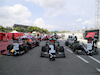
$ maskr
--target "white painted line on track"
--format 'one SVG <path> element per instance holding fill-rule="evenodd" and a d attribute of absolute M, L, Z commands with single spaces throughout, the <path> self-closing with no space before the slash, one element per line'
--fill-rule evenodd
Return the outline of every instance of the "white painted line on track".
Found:
<path fill-rule="evenodd" d="M 89 62 L 80 56 L 79 55 L 75 55 L 86 63 L 90 63 Z"/>
<path fill-rule="evenodd" d="M 100 64 L 100 61 L 95 58 L 91 56 L 87 56 L 89 57 L 95 61 Z"/>
<path fill-rule="evenodd" d="M 100 69 L 98 68 L 96 68 L 99 73 L 100 71 Z"/>
<path fill-rule="evenodd" d="M 67 49 L 65 49 L 71 53 L 73 53 L 71 50 Z M 65 46 L 64 48 L 66 48 Z"/>
<path fill-rule="evenodd" d="M 67 51 L 70 51 L 68 52 L 73 53 L 71 50 L 67 49 Z"/>

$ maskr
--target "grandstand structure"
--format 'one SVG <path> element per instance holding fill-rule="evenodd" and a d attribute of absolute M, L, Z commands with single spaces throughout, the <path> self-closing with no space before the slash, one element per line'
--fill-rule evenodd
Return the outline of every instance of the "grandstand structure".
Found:
<path fill-rule="evenodd" d="M 24 25 L 18 24 L 14 24 L 12 28 L 13 29 L 17 28 L 18 27 L 23 27 L 24 30 L 26 30 L 29 25 Z M 32 27 L 31 25 L 30 27 Z"/>

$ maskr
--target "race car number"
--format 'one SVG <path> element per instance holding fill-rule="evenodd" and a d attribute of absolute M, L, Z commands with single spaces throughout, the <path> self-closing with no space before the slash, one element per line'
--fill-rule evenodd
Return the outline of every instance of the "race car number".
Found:
<path fill-rule="evenodd" d="M 14 50 L 19 50 L 19 44 L 17 43 L 12 44 L 15 46 L 13 46 Z"/>
<path fill-rule="evenodd" d="M 54 53 L 55 53 L 54 46 L 53 45 L 49 45 L 49 48 L 51 48 L 49 52 L 49 54 Z"/>
<path fill-rule="evenodd" d="M 87 43 L 87 51 L 90 50 L 92 50 L 92 44 L 91 43 Z"/>

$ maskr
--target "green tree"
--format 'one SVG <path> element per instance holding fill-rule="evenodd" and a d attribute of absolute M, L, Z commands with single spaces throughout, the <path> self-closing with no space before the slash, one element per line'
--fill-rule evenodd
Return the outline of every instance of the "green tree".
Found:
<path fill-rule="evenodd" d="M 93 30 L 93 28 L 90 28 L 90 30 Z"/>
<path fill-rule="evenodd" d="M 32 27 L 34 31 L 40 31 L 40 28 L 36 26 Z"/>
<path fill-rule="evenodd" d="M 46 28 L 45 30 L 44 28 L 43 33 L 49 33 L 49 32 Z"/>
<path fill-rule="evenodd" d="M 10 30 L 7 32 L 12 32 L 14 30 Z"/>
<path fill-rule="evenodd" d="M 42 27 L 41 32 L 42 34 L 44 29 Z"/>
<path fill-rule="evenodd" d="M 62 33 L 66 33 L 66 31 L 62 31 Z"/>
<path fill-rule="evenodd" d="M 69 32 L 71 31 L 67 31 L 65 32 Z"/>
<path fill-rule="evenodd" d="M 5 32 L 5 28 L 4 27 L 0 25 L 0 30 L 1 32 Z"/>
<path fill-rule="evenodd" d="M 12 28 L 7 26 L 5 29 L 6 32 L 8 32 L 12 31 Z"/>
<path fill-rule="evenodd" d="M 28 26 L 26 30 L 26 32 L 33 32 L 34 28 L 33 30 L 33 27 Z"/>
<path fill-rule="evenodd" d="M 46 29 L 40 28 L 36 26 L 30 27 L 31 26 L 27 27 L 26 32 L 30 32 L 37 31 L 41 33 L 51 33 Z"/>
<path fill-rule="evenodd" d="M 24 32 L 24 31 L 23 27 L 18 27 L 14 29 L 19 32 Z"/>
<path fill-rule="evenodd" d="M 58 33 L 62 33 L 62 31 L 58 31 Z"/>

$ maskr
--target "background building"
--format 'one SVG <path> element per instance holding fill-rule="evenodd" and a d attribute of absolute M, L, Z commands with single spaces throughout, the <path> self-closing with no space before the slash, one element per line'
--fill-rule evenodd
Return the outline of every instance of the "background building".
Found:
<path fill-rule="evenodd" d="M 13 29 L 17 28 L 18 27 L 23 27 L 24 30 L 26 30 L 29 25 L 26 25 L 14 24 L 12 28 Z M 30 27 L 32 27 L 31 25 Z"/>

